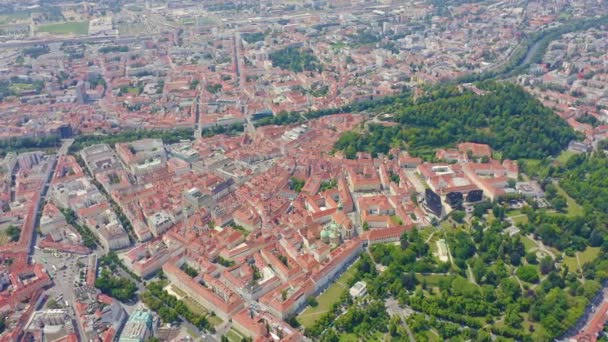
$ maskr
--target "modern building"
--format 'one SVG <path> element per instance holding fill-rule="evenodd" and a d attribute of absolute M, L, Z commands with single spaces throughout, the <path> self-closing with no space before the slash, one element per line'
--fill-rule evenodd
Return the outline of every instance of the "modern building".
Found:
<path fill-rule="evenodd" d="M 356 283 L 350 288 L 349 293 L 353 298 L 359 298 L 364 296 L 367 292 L 366 282 L 364 281 L 359 281 Z"/>
<path fill-rule="evenodd" d="M 143 342 L 147 340 L 152 335 L 153 331 L 153 316 L 151 312 L 147 310 L 137 310 L 132 313 L 124 327 L 120 336 L 119 342 Z"/>

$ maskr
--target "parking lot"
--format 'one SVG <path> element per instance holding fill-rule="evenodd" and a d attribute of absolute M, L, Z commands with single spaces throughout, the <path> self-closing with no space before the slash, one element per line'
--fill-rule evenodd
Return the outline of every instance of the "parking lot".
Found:
<path fill-rule="evenodd" d="M 86 277 L 86 273 L 87 255 L 76 255 L 67 253 L 57 252 L 35 248 L 31 261 L 42 265 L 53 279 L 54 286 L 48 289 L 49 300 L 54 300 L 58 306 L 67 308 L 71 316 L 75 318 L 74 306 L 75 298 L 73 289 L 83 284 Z"/>

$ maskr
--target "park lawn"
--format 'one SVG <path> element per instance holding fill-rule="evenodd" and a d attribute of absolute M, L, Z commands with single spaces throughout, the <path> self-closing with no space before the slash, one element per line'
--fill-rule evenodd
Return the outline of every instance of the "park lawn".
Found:
<path fill-rule="evenodd" d="M 431 226 L 428 226 L 420 229 L 419 228 L 419 233 L 421 237 L 425 240 L 434 232 L 437 230 L 435 228 Z"/>
<path fill-rule="evenodd" d="M 540 160 L 536 159 L 522 159 L 522 160 L 524 164 L 524 170 L 525 168 L 527 174 L 532 175 L 533 175 L 537 173 L 545 167 L 542 165 Z"/>
<path fill-rule="evenodd" d="M 502 152 L 497 151 L 493 151 L 492 154 L 492 159 L 498 160 L 502 160 Z"/>
<path fill-rule="evenodd" d="M 458 225 L 457 223 L 455 228 L 454 225 L 454 223 L 452 221 L 448 220 L 443 220 L 440 225 L 445 231 L 449 232 L 456 233 L 459 231 Z"/>
<path fill-rule="evenodd" d="M 567 150 L 565 150 L 560 153 L 560 155 L 554 160 L 562 165 L 564 165 L 569 159 L 569 158 L 576 154 L 575 152 Z"/>
<path fill-rule="evenodd" d="M 569 270 L 578 270 L 582 271 L 582 266 L 587 263 L 594 261 L 599 255 L 600 251 L 600 247 L 588 247 L 582 252 L 577 252 L 579 258 L 580 264 L 580 268 L 576 256 L 570 257 L 565 255 L 563 261 L 566 266 L 567 265 Z"/>
<path fill-rule="evenodd" d="M 6 14 L 0 15 L 0 25 L 5 25 L 13 22 L 14 21 L 22 21 L 26 20 L 30 18 L 30 13 L 28 12 L 14 12 L 16 13 Z"/>
<path fill-rule="evenodd" d="M 569 270 L 574 271 L 579 270 L 578 262 L 577 261 L 576 256 L 572 257 L 566 256 L 564 253 L 563 264 L 567 266 Z"/>
<path fill-rule="evenodd" d="M 194 25 L 196 21 L 195 20 L 194 18 L 185 18 L 180 21 L 180 24 L 189 26 Z"/>
<path fill-rule="evenodd" d="M 23 83 L 15 83 L 10 85 L 10 89 L 16 93 L 19 94 L 26 92 L 32 91 L 36 89 L 36 85 L 35 84 Z"/>
<path fill-rule="evenodd" d="M 358 342 L 359 340 L 358 336 L 355 334 L 340 334 L 339 339 L 340 342 Z"/>
<path fill-rule="evenodd" d="M 496 218 L 492 210 L 488 210 L 484 217 L 485 221 L 489 223 L 491 223 L 496 220 Z"/>
<path fill-rule="evenodd" d="M 531 239 L 526 236 L 522 235 L 520 235 L 521 239 L 521 241 L 524 245 L 526 253 L 531 252 L 529 251 L 533 249 L 535 250 L 537 249 L 537 245 Z"/>
<path fill-rule="evenodd" d="M 599 255 L 600 251 L 600 247 L 587 247 L 583 252 L 579 253 L 579 259 L 582 267 L 586 262 L 587 263 L 594 261 Z"/>
<path fill-rule="evenodd" d="M 6 232 L 0 232 L 0 246 L 3 246 L 9 243 L 10 242 L 10 238 Z"/>
<path fill-rule="evenodd" d="M 244 336 L 234 329 L 230 329 L 226 334 L 225 336 L 227 337 L 230 342 L 240 342 L 244 337 Z"/>
<path fill-rule="evenodd" d="M 513 224 L 516 225 L 525 224 L 529 222 L 529 219 L 527 215 L 523 214 L 518 216 L 512 217 Z"/>
<path fill-rule="evenodd" d="M 423 333 L 427 338 L 429 342 L 438 342 L 443 340 L 441 338 L 435 330 L 434 328 Z"/>
<path fill-rule="evenodd" d="M 206 317 L 210 324 L 214 326 L 218 326 L 224 322 L 216 315 L 212 315 L 207 309 L 197 302 L 191 298 L 186 296 L 182 299 L 185 305 L 194 313 Z"/>
<path fill-rule="evenodd" d="M 188 335 L 194 339 L 198 338 L 199 337 L 194 331 L 189 328 L 186 328 L 186 333 L 187 331 Z"/>
<path fill-rule="evenodd" d="M 206 16 L 204 17 L 197 17 L 196 21 L 197 21 L 199 25 L 215 25 L 220 21 L 215 17 L 210 17 Z"/>
<path fill-rule="evenodd" d="M 136 96 L 140 94 L 140 92 L 139 88 L 135 87 L 128 87 L 127 92 L 132 95 L 136 95 Z"/>
<path fill-rule="evenodd" d="M 171 293 L 172 292 L 175 294 L 180 298 L 177 299 L 179 299 L 183 298 L 187 296 L 187 294 L 176 286 L 172 285 L 169 285 L 169 290 L 171 290 L 167 292 Z"/>
<path fill-rule="evenodd" d="M 506 215 L 509 217 L 518 216 L 522 214 L 521 210 L 517 209 L 511 209 L 513 210 L 509 210 Z"/>
<path fill-rule="evenodd" d="M 531 239 L 526 236 L 520 234 L 521 238 L 521 241 L 526 249 L 526 253 L 528 253 L 531 251 L 536 251 L 538 250 L 538 246 Z M 556 256 L 559 256 L 562 252 L 559 251 L 553 247 L 545 245 L 545 248 Z"/>
<path fill-rule="evenodd" d="M 397 215 L 393 215 L 392 217 L 391 215 L 391 220 L 394 224 L 398 225 L 402 225 L 403 223 L 402 219 L 398 216 Z"/>
<path fill-rule="evenodd" d="M 366 341 L 375 342 L 390 341 L 390 338 L 385 338 L 385 334 L 377 331 L 373 333 L 368 333 L 363 336 L 358 336 L 357 340 L 354 341 Z M 353 334 L 348 334 L 347 340 L 345 341 L 353 341 L 349 339 L 353 336 L 357 336 Z M 342 341 L 342 339 L 339 340 Z"/>
<path fill-rule="evenodd" d="M 555 183 L 555 184 L 558 194 L 563 195 L 567 202 L 567 211 L 568 215 L 572 217 L 577 216 L 582 216 L 584 212 L 583 207 L 580 205 L 563 190 L 559 184 Z"/>
<path fill-rule="evenodd" d="M 416 274 L 415 276 L 419 283 L 421 283 L 426 280 L 426 284 L 434 287 L 439 285 L 440 280 L 450 276 L 451 275 L 433 274 L 426 275 L 420 274 Z"/>
<path fill-rule="evenodd" d="M 431 243 L 443 237 L 443 234 L 441 234 L 441 230 L 436 227 L 432 226 L 428 226 L 423 228 L 419 229 L 419 233 L 421 237 L 422 237 L 424 241 L 427 241 L 431 235 L 433 235 L 429 241 L 427 243 Z"/>
<path fill-rule="evenodd" d="M 318 303 L 317 307 L 308 307 L 301 313 L 297 317 L 298 322 L 307 328 L 312 327 L 317 320 L 330 310 L 332 305 L 338 302 L 343 292 L 348 290 L 348 281 L 355 275 L 356 271 L 355 267 L 351 266 L 348 270 L 343 273 L 337 281 L 326 289 L 321 295 L 316 298 Z"/>
<path fill-rule="evenodd" d="M 118 24 L 118 30 L 121 35 L 123 34 L 127 35 L 130 34 L 138 34 L 145 33 L 147 29 L 145 25 L 141 23 L 122 23 Z"/>
<path fill-rule="evenodd" d="M 538 322 L 533 322 L 529 320 L 528 313 L 522 313 L 521 315 L 523 319 L 522 325 L 522 329 L 530 329 L 528 328 L 533 325 L 534 331 L 532 335 L 534 341 L 541 340 L 541 337 L 546 337 L 547 333 L 543 326 Z"/>
<path fill-rule="evenodd" d="M 78 22 L 74 21 L 75 22 L 68 22 L 42 25 L 37 27 L 37 32 L 47 32 L 53 34 L 63 35 L 68 34 L 84 35 L 88 34 L 89 22 L 87 21 Z"/>
<path fill-rule="evenodd" d="M 130 11 L 137 12 L 142 12 L 143 10 L 143 8 L 136 5 L 128 5 L 124 7 L 126 8 L 125 9 Z"/>
<path fill-rule="evenodd" d="M 331 43 L 330 45 L 332 49 L 334 49 L 336 51 L 340 51 L 348 46 L 347 45 L 347 44 L 343 42 L 340 41 L 340 42 Z"/>

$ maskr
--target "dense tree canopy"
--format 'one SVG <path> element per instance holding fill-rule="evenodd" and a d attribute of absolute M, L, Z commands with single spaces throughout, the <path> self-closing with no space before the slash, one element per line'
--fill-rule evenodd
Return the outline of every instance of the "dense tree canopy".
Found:
<path fill-rule="evenodd" d="M 136 294 L 137 288 L 135 284 L 127 278 L 114 276 L 108 269 L 102 270 L 99 278 L 95 281 L 95 286 L 102 291 L 102 293 L 112 296 L 121 301 L 129 301 L 134 299 Z"/>
<path fill-rule="evenodd" d="M 312 54 L 312 51 L 294 47 L 288 47 L 270 53 L 270 59 L 274 67 L 289 70 L 294 72 L 313 71 L 322 71 L 322 66 L 318 59 Z"/>
<path fill-rule="evenodd" d="M 202 315 L 194 313 L 183 301 L 168 293 L 163 287 L 167 285 L 166 281 L 161 280 L 161 281 L 150 282 L 141 296 L 143 302 L 152 310 L 158 313 L 162 321 L 166 323 L 172 323 L 178 321 L 182 318 L 188 321 L 200 329 L 205 329 L 214 332 L 215 330 L 206 317 Z"/>
<path fill-rule="evenodd" d="M 366 133 L 348 132 L 344 133 L 336 144 L 335 149 L 344 151 L 347 157 L 354 158 L 356 152 L 385 153 L 392 147 L 402 147 L 416 155 L 431 156 L 436 148 L 450 146 L 463 141 L 486 143 L 496 150 L 503 152 L 503 156 L 510 159 L 527 158 L 538 158 L 559 153 L 575 136 L 573 130 L 562 120 L 521 88 L 515 85 L 486 82 L 479 87 L 489 92 L 482 96 L 469 91 L 460 92 L 456 87 L 442 86 L 430 91 L 415 103 L 405 102 L 390 104 L 381 108 L 385 112 L 390 113 L 398 124 L 389 126 L 371 123 Z"/>
<path fill-rule="evenodd" d="M 194 132 L 192 129 L 159 130 L 145 130 L 126 130 L 110 135 L 101 134 L 97 135 L 81 135 L 77 136 L 74 142 L 70 147 L 70 152 L 74 153 L 87 146 L 96 144 L 105 143 L 112 145 L 121 142 L 128 142 L 148 138 L 162 139 L 165 144 L 177 143 L 181 140 L 187 140 L 193 138 Z"/>
<path fill-rule="evenodd" d="M 596 153 L 592 155 L 579 154 L 572 157 L 566 162 L 566 169 L 560 179 L 560 184 L 567 193 L 579 203 L 597 210 L 604 214 L 608 215 L 608 156 L 603 153 Z"/>

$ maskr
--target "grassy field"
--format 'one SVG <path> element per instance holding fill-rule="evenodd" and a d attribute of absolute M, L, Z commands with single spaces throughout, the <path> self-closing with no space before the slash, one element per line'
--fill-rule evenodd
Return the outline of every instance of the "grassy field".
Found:
<path fill-rule="evenodd" d="M 517 225 L 527 223 L 529 222 L 528 216 L 526 215 L 521 215 L 513 217 L 512 218 L 513 224 Z"/>
<path fill-rule="evenodd" d="M 425 281 L 427 285 L 434 286 L 438 286 L 440 279 L 444 279 L 449 276 L 439 274 L 425 275 L 419 274 L 415 274 L 416 278 L 421 284 L 424 280 Z"/>
<path fill-rule="evenodd" d="M 545 166 L 541 165 L 541 161 L 536 159 L 522 159 L 522 160 L 524 164 L 524 170 L 525 168 L 527 174 L 529 175 L 533 175 Z"/>
<path fill-rule="evenodd" d="M 143 24 L 139 23 L 122 23 L 118 24 L 118 29 L 120 34 L 139 34 L 144 33 L 147 31 L 147 27 Z"/>
<path fill-rule="evenodd" d="M 600 247 L 587 247 L 584 252 L 579 253 L 579 257 L 581 265 L 581 266 L 585 264 L 586 263 L 591 262 L 596 259 L 599 255 L 600 251 Z"/>
<path fill-rule="evenodd" d="M 10 89 L 15 92 L 15 93 L 20 94 L 24 92 L 28 92 L 31 91 L 36 90 L 36 86 L 35 84 L 23 83 L 13 83 L 15 84 L 11 84 Z"/>
<path fill-rule="evenodd" d="M 28 12 L 14 12 L 16 13 L 6 14 L 0 15 L 0 25 L 5 25 L 11 23 L 15 21 L 22 21 L 26 20 L 30 18 L 30 13 Z"/>
<path fill-rule="evenodd" d="M 566 199 L 568 207 L 567 208 L 567 212 L 569 216 L 582 216 L 584 212 L 582 206 L 581 206 L 563 190 L 560 185 L 556 183 L 555 185 L 559 194 L 563 196 Z"/>
<path fill-rule="evenodd" d="M 434 329 L 432 329 L 430 330 L 425 332 L 424 334 L 428 339 L 429 342 L 442 341 L 441 337 L 440 337 Z"/>
<path fill-rule="evenodd" d="M 136 12 L 143 12 L 143 8 L 136 5 L 127 5 L 129 6 L 125 6 L 125 9 L 129 11 Z"/>
<path fill-rule="evenodd" d="M 496 160 L 502 160 L 502 152 L 497 151 L 493 151 L 492 154 L 492 158 Z"/>
<path fill-rule="evenodd" d="M 436 242 L 440 239 L 444 237 L 443 231 L 442 233 L 435 227 L 430 226 L 420 230 L 420 235 L 430 248 L 433 255 L 437 260 L 438 247 Z"/>
<path fill-rule="evenodd" d="M 4 232 L 0 232 L 0 246 L 2 246 L 8 244 L 10 241 L 10 237 Z"/>
<path fill-rule="evenodd" d="M 582 266 L 586 263 L 590 262 L 596 259 L 600 252 L 600 247 L 588 247 L 582 252 L 577 252 L 580 263 L 580 268 L 576 256 L 571 257 L 565 256 L 563 261 L 565 265 L 567 265 L 569 270 L 578 270 L 582 271 Z"/>
<path fill-rule="evenodd" d="M 226 333 L 225 337 L 226 336 L 230 342 L 240 342 L 243 338 L 244 336 L 237 331 L 233 329 L 231 329 Z"/>
<path fill-rule="evenodd" d="M 369 336 L 356 336 L 358 335 L 352 333 L 346 334 L 340 334 L 339 339 L 340 342 L 348 342 L 369 341 L 390 341 L 390 339 L 384 337 L 382 333 L 377 332 Z"/>
<path fill-rule="evenodd" d="M 360 340 L 356 334 L 340 334 L 339 341 L 342 342 L 356 342 Z"/>
<path fill-rule="evenodd" d="M 89 22 L 87 21 L 80 22 L 68 22 L 53 24 L 42 25 L 37 27 L 37 32 L 47 32 L 52 34 L 63 35 L 69 34 L 84 35 L 88 34 Z"/>
<path fill-rule="evenodd" d="M 522 235 L 521 237 L 521 241 L 524 245 L 527 254 L 531 250 L 536 250 L 537 248 L 536 244 L 531 239 L 527 237 Z"/>
<path fill-rule="evenodd" d="M 217 316 L 215 316 L 211 315 L 209 311 L 204 307 L 200 304 L 189 297 L 184 297 L 183 300 L 187 307 L 193 312 L 200 315 L 206 316 L 209 322 L 210 323 L 214 326 L 218 326 L 224 322 Z"/>
<path fill-rule="evenodd" d="M 218 23 L 218 21 L 216 18 L 208 17 L 188 17 L 190 18 L 185 18 L 181 19 L 178 23 L 182 25 L 186 25 L 190 26 L 195 25 L 205 26 L 206 25 L 214 25 Z"/>
<path fill-rule="evenodd" d="M 327 312 L 328 312 L 333 304 L 339 301 L 341 294 L 348 289 L 347 283 L 354 275 L 356 271 L 355 267 L 350 267 L 347 271 L 343 273 L 337 281 L 329 287 L 319 296 L 317 298 L 318 305 L 315 307 L 308 307 L 296 317 L 299 323 L 308 328 L 313 326 L 315 322 Z"/>
<path fill-rule="evenodd" d="M 194 313 L 200 315 L 205 316 L 213 326 L 217 326 L 223 323 L 223 322 L 219 317 L 211 315 L 211 313 L 204 307 L 202 305 L 191 298 L 184 292 L 180 289 L 173 285 L 169 285 L 166 289 L 170 294 L 177 295 L 178 299 L 182 300 L 187 307 Z"/>
<path fill-rule="evenodd" d="M 560 153 L 560 155 L 554 160 L 562 165 L 565 164 L 570 157 L 576 154 L 577 153 L 567 150 L 565 150 Z"/>
<path fill-rule="evenodd" d="M 506 215 L 509 217 L 518 216 L 522 214 L 521 211 L 522 210 L 516 209 L 510 209 L 512 210 L 508 210 Z"/>

